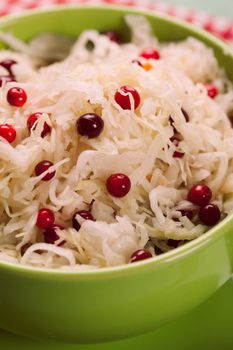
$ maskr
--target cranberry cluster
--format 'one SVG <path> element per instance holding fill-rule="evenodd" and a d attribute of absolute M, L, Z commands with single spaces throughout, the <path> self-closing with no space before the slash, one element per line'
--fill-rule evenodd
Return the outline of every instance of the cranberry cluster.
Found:
<path fill-rule="evenodd" d="M 191 188 L 188 194 L 187 199 L 194 204 L 199 206 L 199 219 L 207 226 L 215 225 L 220 219 L 221 214 L 219 209 L 216 205 L 209 203 L 212 197 L 212 193 L 209 187 L 202 184 L 197 184 Z M 41 208 L 37 215 L 36 226 L 43 231 L 44 239 L 45 243 L 54 244 L 60 239 L 59 234 L 59 230 L 63 230 L 64 227 L 55 223 L 55 214 L 50 208 Z M 86 113 L 79 117 L 76 124 L 77 133 L 82 136 L 92 139 L 97 137 L 104 131 L 104 122 L 102 118 L 95 113 Z M 115 93 L 115 102 L 124 110 L 135 110 L 140 106 L 141 100 L 139 92 L 133 86 L 123 85 Z M 109 194 L 116 198 L 123 198 L 131 191 L 131 180 L 126 174 L 116 173 L 109 176 L 106 180 L 106 189 Z M 6 98 L 8 103 L 14 107 L 23 107 L 27 101 L 27 95 L 23 88 L 15 86 L 8 90 Z M 35 166 L 35 175 L 40 176 L 44 174 L 40 181 L 49 181 L 56 175 L 56 171 L 52 162 L 48 160 L 42 160 Z M 139 58 L 131 62 L 136 64 L 148 71 L 153 68 L 149 61 L 145 64 L 141 63 L 140 59 L 148 60 L 160 60 L 160 55 L 159 51 L 153 48 L 146 48 L 140 53 Z M 82 226 L 77 217 L 87 220 L 96 221 L 90 210 L 79 210 L 73 215 L 72 222 L 72 226 L 78 232 Z M 0 65 L 7 70 L 8 75 L 0 76 L 0 87 L 4 81 L 7 82 L 16 81 L 11 67 L 18 63 L 11 59 L 0 62 Z M 14 142 L 16 138 L 16 131 L 12 125 L 6 124 L 0 124 L 0 135 L 10 143 Z M 134 252 L 129 259 L 131 263 L 147 259 L 152 257 L 151 251 L 145 249 L 141 249 Z M 27 127 L 30 133 L 37 127 L 38 120 L 42 117 L 43 112 L 35 112 L 28 117 L 27 122 Z M 174 130 L 174 136 L 170 139 L 177 148 L 181 140 L 179 134 L 175 128 L 173 119 L 170 116 L 170 122 Z M 211 84 L 205 84 L 209 98 L 215 98 L 218 93 L 217 88 Z M 118 33 L 110 31 L 104 34 L 112 41 L 118 44 L 122 43 Z M 51 127 L 44 121 L 43 129 L 40 136 L 43 138 L 51 132 Z M 193 216 L 193 211 L 189 210 L 181 210 L 182 216 L 186 216 L 191 220 Z M 174 158 L 182 158 L 185 153 L 176 150 L 173 155 Z M 183 109 L 181 109 L 186 122 L 189 122 L 189 114 Z M 66 241 L 62 241 L 59 245 L 63 245 Z"/>
<path fill-rule="evenodd" d="M 192 186 L 188 193 L 187 200 L 200 207 L 199 212 L 199 217 L 202 223 L 208 226 L 212 226 L 218 223 L 221 217 L 221 213 L 220 210 L 217 205 L 213 204 L 210 203 L 212 197 L 212 193 L 211 189 L 207 186 L 203 184 L 199 184 Z"/>

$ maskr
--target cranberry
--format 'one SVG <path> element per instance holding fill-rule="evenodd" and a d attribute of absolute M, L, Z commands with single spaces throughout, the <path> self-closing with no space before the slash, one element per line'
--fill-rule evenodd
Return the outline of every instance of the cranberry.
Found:
<path fill-rule="evenodd" d="M 118 173 L 116 174 L 114 174 L 109 177 L 106 182 L 106 186 L 109 193 L 113 196 L 119 198 L 121 198 L 127 195 L 131 188 L 131 182 L 128 176 L 124 174 Z"/>
<path fill-rule="evenodd" d="M 44 241 L 49 244 L 53 244 L 58 240 L 60 239 L 59 235 L 57 234 L 57 230 L 63 230 L 64 228 L 63 226 L 56 224 L 54 224 L 49 227 L 43 232 L 44 237 Z M 59 245 L 63 245 L 65 242 L 66 241 L 62 241 Z"/>
<path fill-rule="evenodd" d="M 152 48 L 148 48 L 144 50 L 140 53 L 140 57 L 147 59 L 153 59 L 158 60 L 160 58 L 160 54 L 159 54 L 158 50 Z"/>
<path fill-rule="evenodd" d="M 136 262 L 147 259 L 152 257 L 152 255 L 148 250 L 144 249 L 142 249 L 135 251 L 131 256 L 130 261 L 131 263 Z"/>
<path fill-rule="evenodd" d="M 11 75 L 13 75 L 12 71 L 12 67 L 15 63 L 16 64 L 18 63 L 14 60 L 10 59 L 6 59 L 0 62 L 0 66 L 4 67 L 9 73 Z"/>
<path fill-rule="evenodd" d="M 27 95 L 25 91 L 22 88 L 18 87 L 14 87 L 10 89 L 7 94 L 7 100 L 10 105 L 17 107 L 21 107 L 26 103 L 27 99 Z"/>
<path fill-rule="evenodd" d="M 212 193 L 211 189 L 207 186 L 202 184 L 199 184 L 195 185 L 189 190 L 188 195 L 187 197 L 188 201 L 192 202 L 192 203 L 202 207 L 208 204 L 210 201 L 212 197 Z"/>
<path fill-rule="evenodd" d="M 14 77 L 10 75 L 3 75 L 1 76 L 0 77 L 0 87 L 4 84 L 2 83 L 6 83 L 15 81 Z"/>
<path fill-rule="evenodd" d="M 186 216 L 189 220 L 192 220 L 193 216 L 193 211 L 192 210 L 184 209 L 182 210 L 180 210 L 180 211 L 182 215 L 182 216 Z"/>
<path fill-rule="evenodd" d="M 118 44 L 122 44 L 120 43 L 122 42 L 120 34 L 114 31 L 108 31 L 104 33 L 108 38 L 110 40 Z"/>
<path fill-rule="evenodd" d="M 183 158 L 185 154 L 185 153 L 177 151 L 174 151 L 173 156 L 173 158 Z"/>
<path fill-rule="evenodd" d="M 136 89 L 132 88 L 134 87 L 126 86 L 122 86 L 115 94 L 115 101 L 120 105 L 122 109 L 126 110 L 130 110 L 131 108 L 131 100 L 129 95 L 131 95 L 133 97 L 134 103 L 134 109 L 135 109 L 139 106 L 140 102 L 140 96 Z"/>
<path fill-rule="evenodd" d="M 170 140 L 174 145 L 174 146 L 178 147 L 180 141 L 177 136 L 174 135 L 174 136 L 170 138 Z M 174 151 L 173 156 L 175 158 L 183 158 L 185 154 L 185 153 L 177 151 Z"/>
<path fill-rule="evenodd" d="M 45 160 L 40 162 L 36 165 L 35 170 L 36 176 L 38 176 L 42 174 L 55 164 L 52 163 L 52 162 Z M 48 181 L 52 179 L 55 175 L 56 171 L 53 171 L 48 173 L 41 179 L 44 181 Z"/>
<path fill-rule="evenodd" d="M 135 64 L 140 65 L 138 66 L 143 67 L 142 63 L 138 60 L 133 60 L 132 63 Z"/>
<path fill-rule="evenodd" d="M 217 224 L 220 219 L 221 215 L 220 210 L 217 205 L 211 204 L 207 204 L 207 205 L 201 208 L 200 209 L 199 213 L 199 217 L 203 224 L 207 225 L 208 226 L 212 226 L 216 224 Z"/>
<path fill-rule="evenodd" d="M 76 220 L 76 215 L 80 215 L 83 219 L 88 220 L 95 221 L 95 220 L 92 215 L 90 211 L 84 210 L 76 212 L 73 216 L 72 221 L 73 228 L 75 228 L 78 232 L 81 226 L 77 219 Z"/>
<path fill-rule="evenodd" d="M 31 131 L 33 129 L 34 125 L 38 119 L 39 118 L 43 115 L 41 114 L 43 113 L 37 112 L 32 114 L 28 117 L 27 124 L 28 130 Z M 51 127 L 45 122 L 44 123 L 43 129 L 41 133 L 41 137 L 43 138 L 51 131 Z"/>
<path fill-rule="evenodd" d="M 92 113 L 81 115 L 77 121 L 77 131 L 80 135 L 85 136 L 89 138 L 95 138 L 99 136 L 103 130 L 104 126 L 104 122 L 102 118 L 96 114 Z"/>
<path fill-rule="evenodd" d="M 50 209 L 46 208 L 41 208 L 38 213 L 36 225 L 40 228 L 43 229 L 45 229 L 53 225 L 55 220 L 55 218 L 54 214 Z"/>
<path fill-rule="evenodd" d="M 7 140 L 10 144 L 11 143 L 15 140 L 16 136 L 16 131 L 13 126 L 12 126 L 8 124 L 1 124 L 0 127 L 0 136 Z"/>
<path fill-rule="evenodd" d="M 182 113 L 187 123 L 188 122 L 189 122 L 190 119 L 188 114 L 182 107 L 181 109 Z"/>
<path fill-rule="evenodd" d="M 218 90 L 214 85 L 210 84 L 205 84 L 205 86 L 207 90 L 208 96 L 213 99 L 217 96 L 218 92 Z"/>

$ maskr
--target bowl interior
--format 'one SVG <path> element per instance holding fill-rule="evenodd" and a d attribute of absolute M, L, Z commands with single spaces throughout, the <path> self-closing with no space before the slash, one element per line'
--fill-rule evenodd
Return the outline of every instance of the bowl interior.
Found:
<path fill-rule="evenodd" d="M 84 30 L 89 29 L 95 29 L 101 31 L 110 30 L 108 29 L 119 31 L 125 40 L 129 40 L 129 31 L 124 22 L 124 15 L 128 13 L 138 14 L 146 16 L 150 22 L 155 34 L 160 41 L 175 41 L 184 39 L 190 36 L 197 38 L 213 49 L 219 63 L 226 71 L 229 78 L 233 81 L 233 49 L 218 39 L 207 33 L 181 21 L 165 16 L 152 14 L 146 11 L 110 6 L 70 6 L 66 7 L 60 6 L 55 9 L 30 11 L 24 15 L 15 15 L 6 17 L 0 21 L 0 30 L 5 31 L 9 31 L 17 37 L 27 41 L 42 32 L 54 32 L 76 37 Z M 149 261 L 145 261 L 128 266 L 121 266 L 116 268 L 104 269 L 93 272 L 77 272 L 80 274 L 92 274 L 107 272 L 111 272 L 124 269 L 137 269 L 139 266 L 155 264 L 165 263 L 170 261 L 174 258 L 179 258 L 193 250 L 202 247 L 210 242 L 211 239 L 217 238 L 219 231 L 222 234 L 227 231 L 225 228 L 233 225 L 231 217 L 229 217 L 204 235 L 180 248 L 174 250 Z M 27 267 L 17 266 L 0 261 L 0 266 L 6 266 L 34 272 L 45 271 Z M 61 271 L 53 270 L 49 272 L 63 273 Z M 0 44 L 0 48 L 4 48 L 4 45 Z"/>

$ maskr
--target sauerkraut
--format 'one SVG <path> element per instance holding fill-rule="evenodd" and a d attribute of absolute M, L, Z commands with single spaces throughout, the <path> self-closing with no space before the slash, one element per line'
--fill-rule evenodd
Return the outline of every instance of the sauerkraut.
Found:
<path fill-rule="evenodd" d="M 212 50 L 196 39 L 190 37 L 181 42 L 161 43 L 154 37 L 147 21 L 142 17 L 129 15 L 125 18 L 133 34 L 130 43 L 118 44 L 95 30 L 83 31 L 66 58 L 58 55 L 63 61 L 38 68 L 45 61 L 36 51 L 36 45 L 24 44 L 7 34 L 1 33 L 1 40 L 5 40 L 15 50 L 0 51 L 0 60 L 12 59 L 17 62 L 11 67 L 16 81 L 3 80 L 0 92 L 0 124 L 8 124 L 13 126 L 17 134 L 15 141 L 11 143 L 0 136 L 0 259 L 14 263 L 46 268 L 81 270 L 115 266 L 130 263 L 132 254 L 141 249 L 145 249 L 153 256 L 157 256 L 204 234 L 210 228 L 200 221 L 197 205 L 187 200 L 188 191 L 195 184 L 204 184 L 212 190 L 213 196 L 211 202 L 219 208 L 222 218 L 231 213 L 233 206 L 233 130 L 229 116 L 233 110 L 233 88 L 225 73 L 219 66 Z M 37 226 L 38 210 L 46 207 L 54 213 L 56 223 L 63 229 L 56 228 L 58 239 L 51 243 L 45 243 L 43 230 Z M 99 115 L 105 124 L 99 137 L 89 138 L 77 132 L 77 119 L 88 113 Z M 131 189 L 123 198 L 111 196 L 106 187 L 106 180 L 113 174 L 123 173 L 130 179 Z M 115 94 L 121 86 L 132 86 L 140 96 L 140 106 L 135 109 L 133 96 L 129 94 L 131 109 L 124 109 L 116 102 Z M 6 100 L 9 90 L 15 87 L 23 88 L 27 95 L 27 102 L 21 107 L 14 107 Z M 55 175 L 50 181 L 43 181 L 43 175 L 35 176 L 35 166 L 44 159 L 52 162 Z M 146 48 L 154 48 L 159 51 L 160 59 L 146 59 L 139 54 Z M 28 116 L 38 111 L 42 114 L 30 131 L 27 126 Z M 82 210 L 91 211 L 94 220 L 86 220 L 76 213 Z M 212 99 L 208 94 L 206 83 L 215 87 L 218 92 Z M 50 131 L 45 137 L 40 136 L 46 121 Z M 48 44 L 45 38 L 41 37 L 42 45 L 39 52 L 47 52 L 42 46 Z M 72 226 L 73 215 L 80 225 L 78 230 Z M 185 210 L 192 212 L 192 218 L 182 214 Z M 7 75 L 2 66 L 0 74 Z"/>

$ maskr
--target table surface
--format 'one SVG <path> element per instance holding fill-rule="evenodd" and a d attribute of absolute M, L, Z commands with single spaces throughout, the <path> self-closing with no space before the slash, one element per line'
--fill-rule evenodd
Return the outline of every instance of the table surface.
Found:
<path fill-rule="evenodd" d="M 213 15 L 224 16 L 233 19 L 233 1 L 231 0 L 179 0 L 160 0 L 161 2 L 165 2 L 171 4 L 187 7 L 201 11 L 206 11 L 204 12 L 215 14 Z M 154 0 L 155 3 L 158 0 Z"/>

